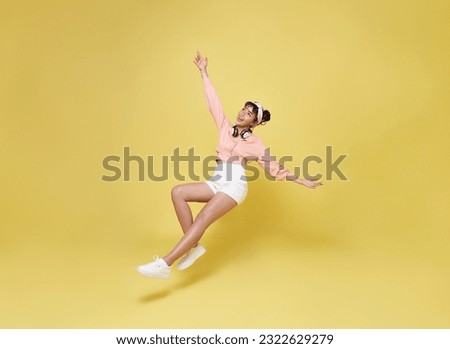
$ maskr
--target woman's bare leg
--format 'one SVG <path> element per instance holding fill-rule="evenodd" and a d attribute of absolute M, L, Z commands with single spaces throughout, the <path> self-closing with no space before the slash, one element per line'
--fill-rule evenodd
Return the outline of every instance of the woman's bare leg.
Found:
<path fill-rule="evenodd" d="M 236 206 L 238 205 L 231 197 L 224 193 L 219 192 L 212 197 L 199 213 L 189 228 L 188 228 L 183 237 L 172 250 L 170 253 L 163 258 L 170 267 L 176 260 L 182 256 L 194 246 L 196 245 L 207 228 L 215 221 Z"/>
<path fill-rule="evenodd" d="M 178 185 L 173 188 L 171 193 L 172 199 L 173 204 L 180 224 L 184 234 L 186 233 L 193 223 L 193 219 L 192 212 L 187 202 L 208 202 L 214 195 L 212 189 L 205 183 L 194 183 L 192 184 L 186 184 Z"/>

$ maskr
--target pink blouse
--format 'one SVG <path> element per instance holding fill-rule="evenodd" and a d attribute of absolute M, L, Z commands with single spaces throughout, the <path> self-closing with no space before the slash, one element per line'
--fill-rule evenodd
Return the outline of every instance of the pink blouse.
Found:
<path fill-rule="evenodd" d="M 218 157 L 222 162 L 230 162 L 244 165 L 250 161 L 255 161 L 275 178 L 278 180 L 283 180 L 288 176 L 292 176 L 289 170 L 280 165 L 277 161 L 273 160 L 267 152 L 262 140 L 254 134 L 244 140 L 241 136 L 235 137 L 232 136 L 232 125 L 225 115 L 220 101 L 216 91 L 212 83 L 207 75 L 203 73 L 203 83 L 206 100 L 211 114 L 215 122 L 219 132 L 219 140 L 217 149 L 216 149 Z"/>

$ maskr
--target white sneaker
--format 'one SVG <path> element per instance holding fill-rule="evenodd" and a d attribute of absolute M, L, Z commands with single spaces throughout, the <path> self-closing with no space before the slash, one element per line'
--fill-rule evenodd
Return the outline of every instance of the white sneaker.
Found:
<path fill-rule="evenodd" d="M 199 244 L 195 247 L 191 248 L 184 256 L 180 261 L 177 266 L 178 270 L 183 270 L 189 267 L 190 266 L 207 251 L 206 250 L 202 245 Z"/>
<path fill-rule="evenodd" d="M 138 266 L 137 271 L 143 275 L 149 277 L 159 278 L 166 279 L 170 278 L 170 275 L 171 267 L 167 265 L 167 264 L 164 260 L 164 259 L 157 257 L 159 256 L 154 256 L 154 261 L 150 263 L 143 265 Z"/>

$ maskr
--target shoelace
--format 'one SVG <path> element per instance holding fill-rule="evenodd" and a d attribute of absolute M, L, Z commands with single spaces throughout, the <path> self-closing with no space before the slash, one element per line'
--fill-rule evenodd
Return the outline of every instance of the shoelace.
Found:
<path fill-rule="evenodd" d="M 154 262 L 156 267 L 161 268 L 162 264 L 161 266 L 160 257 L 158 255 L 154 255 L 153 258 Z"/>
<path fill-rule="evenodd" d="M 154 255 L 153 258 L 156 263 L 155 264 L 156 267 L 160 268 L 164 266 L 165 268 L 166 263 L 161 262 L 163 261 L 158 255 Z"/>

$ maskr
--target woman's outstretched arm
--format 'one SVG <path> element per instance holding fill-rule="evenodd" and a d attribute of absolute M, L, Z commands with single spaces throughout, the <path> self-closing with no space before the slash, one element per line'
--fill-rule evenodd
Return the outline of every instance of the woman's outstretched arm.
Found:
<path fill-rule="evenodd" d="M 305 186 L 309 188 L 314 189 L 319 186 L 323 185 L 323 183 L 315 180 L 306 179 L 302 179 L 290 173 L 290 171 L 278 162 L 267 151 L 269 149 L 265 149 L 263 155 L 257 158 L 257 161 L 262 168 L 276 180 L 288 180 Z"/>
<path fill-rule="evenodd" d="M 203 82 L 205 95 L 207 104 L 209 108 L 211 114 L 218 128 L 231 126 L 230 122 L 229 122 L 224 113 L 221 102 L 215 89 L 211 81 L 210 80 L 207 72 L 208 58 L 202 56 L 197 50 L 197 54 L 194 58 L 194 63 L 198 68 L 200 70 Z"/>

